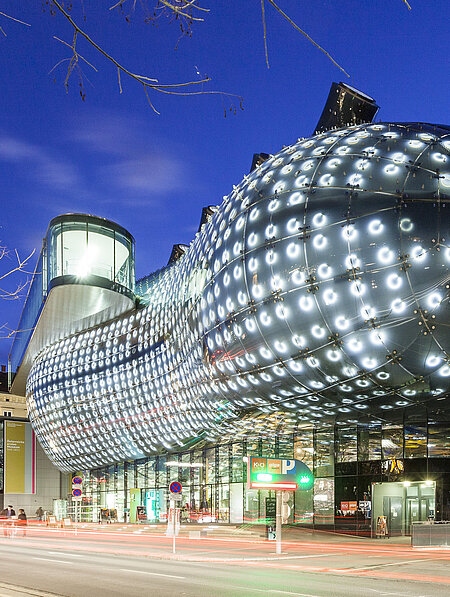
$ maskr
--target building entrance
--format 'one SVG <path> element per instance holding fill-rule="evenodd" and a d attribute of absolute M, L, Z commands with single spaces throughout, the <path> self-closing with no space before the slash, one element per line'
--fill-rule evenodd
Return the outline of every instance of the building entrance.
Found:
<path fill-rule="evenodd" d="M 378 517 L 382 516 L 386 518 L 389 535 L 411 535 L 411 527 L 413 522 L 426 521 L 435 517 L 435 481 L 419 481 L 421 482 L 405 481 L 399 482 L 373 483 L 372 488 L 372 530 L 376 529 Z"/>

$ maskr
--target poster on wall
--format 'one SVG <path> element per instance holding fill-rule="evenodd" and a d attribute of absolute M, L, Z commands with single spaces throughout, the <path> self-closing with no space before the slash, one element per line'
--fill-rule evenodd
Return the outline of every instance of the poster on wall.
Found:
<path fill-rule="evenodd" d="M 34 494 L 36 491 L 36 470 L 35 435 L 30 423 L 26 422 L 9 421 L 5 421 L 4 432 L 4 494 Z"/>

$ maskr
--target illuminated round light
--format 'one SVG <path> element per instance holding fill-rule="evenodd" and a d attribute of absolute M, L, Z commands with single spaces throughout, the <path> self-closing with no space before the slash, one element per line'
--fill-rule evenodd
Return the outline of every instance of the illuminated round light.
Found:
<path fill-rule="evenodd" d="M 450 367 L 449 365 L 445 365 L 438 370 L 439 374 L 443 377 L 449 377 L 450 375 Z"/>
<path fill-rule="evenodd" d="M 361 263 L 359 259 L 356 255 L 356 254 L 352 253 L 347 256 L 345 260 L 345 264 L 348 270 L 349 269 L 356 269 L 360 267 Z"/>
<path fill-rule="evenodd" d="M 319 213 L 315 214 L 312 220 L 313 225 L 316 227 L 321 227 L 325 225 L 327 221 L 327 217 L 322 213 Z"/>
<path fill-rule="evenodd" d="M 372 156 L 378 153 L 379 150 L 375 147 L 371 146 L 367 147 L 362 151 L 367 155 Z"/>
<path fill-rule="evenodd" d="M 349 328 L 350 324 L 349 320 L 345 318 L 346 317 L 342 315 L 337 317 L 336 316 L 335 323 L 336 327 L 340 330 L 343 331 L 347 330 Z"/>
<path fill-rule="evenodd" d="M 290 242 L 286 249 L 286 253 L 289 258 L 294 259 L 298 257 L 300 253 L 300 248 L 299 244 L 295 242 Z"/>
<path fill-rule="evenodd" d="M 359 185 L 362 182 L 363 178 L 361 174 L 355 173 L 351 175 L 350 175 L 348 179 L 348 183 L 353 186 Z"/>
<path fill-rule="evenodd" d="M 442 173 L 439 179 L 439 183 L 444 187 L 446 188 L 450 188 L 450 173 Z"/>
<path fill-rule="evenodd" d="M 365 171 L 370 165 L 370 161 L 366 159 L 361 159 L 356 162 L 356 168 L 361 171 Z"/>
<path fill-rule="evenodd" d="M 335 168 L 336 168 L 343 162 L 338 158 L 332 158 L 327 162 L 327 166 L 334 169 Z"/>
<path fill-rule="evenodd" d="M 441 294 L 437 292 L 430 294 L 427 300 L 427 305 L 432 309 L 439 307 L 441 303 L 442 299 Z"/>
<path fill-rule="evenodd" d="M 444 163 L 447 161 L 447 157 L 443 154 L 438 152 L 434 153 L 433 152 L 432 156 L 434 160 L 440 163 Z"/>
<path fill-rule="evenodd" d="M 275 312 L 278 318 L 282 319 L 286 319 L 288 316 L 288 310 L 284 305 L 280 304 L 278 304 L 275 309 Z"/>
<path fill-rule="evenodd" d="M 317 156 L 323 155 L 326 153 L 326 149 L 325 147 L 321 147 L 319 146 L 312 151 L 312 155 Z"/>
<path fill-rule="evenodd" d="M 345 226 L 342 232 L 342 237 L 343 235 L 344 240 L 349 241 L 356 239 L 357 235 L 357 231 L 354 225 L 350 224 Z"/>
<path fill-rule="evenodd" d="M 396 405 L 399 406 L 405 406 L 409 404 L 409 402 L 405 400 L 399 400 L 401 401 L 396 401 Z"/>
<path fill-rule="evenodd" d="M 386 280 L 387 286 L 391 289 L 395 289 L 393 290 L 400 288 L 402 285 L 402 279 L 398 274 L 394 273 L 388 276 Z"/>
<path fill-rule="evenodd" d="M 399 314 L 403 313 L 405 310 L 407 306 L 405 302 L 399 298 L 396 298 L 391 304 L 391 309 L 394 313 Z"/>
<path fill-rule="evenodd" d="M 280 206 L 281 204 L 279 200 L 278 199 L 274 199 L 269 202 L 268 209 L 269 212 L 273 212 L 277 210 Z M 284 183 L 279 182 L 275 185 L 274 189 L 274 193 L 279 193 L 283 191 L 285 187 Z"/>
<path fill-rule="evenodd" d="M 346 384 L 342 384 L 344 385 L 339 386 L 339 390 L 340 389 L 344 392 L 350 392 L 353 390 L 352 386 Z M 345 402 L 352 402 L 347 399 L 345 399 Z"/>
<path fill-rule="evenodd" d="M 417 262 L 421 262 L 425 260 L 427 256 L 427 252 L 423 247 L 419 245 L 416 245 L 412 248 L 411 253 L 411 259 L 417 261 Z"/>
<path fill-rule="evenodd" d="M 314 307 L 314 302 L 312 298 L 308 296 L 302 296 L 299 301 L 299 305 L 302 310 L 308 312 L 306 311 L 310 311 Z"/>
<path fill-rule="evenodd" d="M 300 204 L 304 202 L 304 197 L 302 193 L 298 192 L 295 192 L 290 196 L 288 204 L 292 206 Z"/>
<path fill-rule="evenodd" d="M 317 368 L 320 364 L 319 360 L 314 357 L 308 357 L 306 360 L 306 362 L 309 366 L 313 368 Z"/>
<path fill-rule="evenodd" d="M 289 367 L 293 372 L 298 373 L 302 372 L 303 370 L 303 366 L 297 361 L 292 361 L 289 363 Z"/>
<path fill-rule="evenodd" d="M 380 219 L 375 219 L 370 222 L 368 226 L 368 229 L 371 234 L 375 234 L 375 235 L 379 234 L 383 231 L 384 227 Z"/>
<path fill-rule="evenodd" d="M 404 232 L 410 232 L 413 230 L 414 226 L 410 218 L 402 218 L 400 221 L 400 229 Z"/>
<path fill-rule="evenodd" d="M 233 268 L 233 276 L 235 280 L 239 279 L 240 278 L 242 274 L 242 270 L 241 266 L 237 265 Z"/>
<path fill-rule="evenodd" d="M 381 371 L 382 372 L 380 372 L 376 374 L 377 378 L 384 381 L 385 380 L 389 379 L 390 375 L 389 373 Z"/>
<path fill-rule="evenodd" d="M 327 244 L 327 240 L 325 236 L 321 234 L 319 234 L 315 236 L 313 240 L 313 244 L 316 249 L 323 249 L 325 248 Z"/>
<path fill-rule="evenodd" d="M 277 260 L 277 253 L 272 249 L 270 249 L 267 254 L 265 259 L 267 264 L 271 265 L 274 264 Z"/>
<path fill-rule="evenodd" d="M 425 141 L 433 141 L 435 138 L 436 137 L 428 133 L 421 133 L 417 136 L 419 136 L 419 138 Z"/>
<path fill-rule="evenodd" d="M 363 366 L 368 369 L 372 369 L 376 367 L 377 365 L 378 364 L 376 359 L 375 358 L 367 357 L 365 358 L 363 358 L 361 362 L 362 362 Z"/>
<path fill-rule="evenodd" d="M 316 325 L 311 328 L 311 332 L 315 337 L 320 339 L 326 336 L 326 330 L 320 326 L 318 325 Z"/>
<path fill-rule="evenodd" d="M 419 149 L 423 147 L 424 145 L 424 143 L 418 140 L 410 140 L 408 143 L 409 146 L 415 149 Z"/>
<path fill-rule="evenodd" d="M 295 185 L 297 188 L 306 186 L 309 182 L 309 181 L 308 177 L 304 175 L 301 175 L 295 179 Z M 291 199 L 291 203 L 292 205 L 292 201 Z"/>
<path fill-rule="evenodd" d="M 293 234 L 299 231 L 299 226 L 300 226 L 298 221 L 297 218 L 291 218 L 288 222 L 286 226 L 287 229 L 289 233 Z"/>
<path fill-rule="evenodd" d="M 305 273 L 297 269 L 291 274 L 292 281 L 295 285 L 299 286 L 303 284 L 305 280 Z"/>
<path fill-rule="evenodd" d="M 438 366 L 441 362 L 442 358 L 436 355 L 430 355 L 426 360 L 426 365 L 429 367 L 434 367 Z"/>
<path fill-rule="evenodd" d="M 329 186 L 334 182 L 334 178 L 331 174 L 327 173 L 326 173 L 319 178 L 318 183 L 321 186 Z"/>
<path fill-rule="evenodd" d="M 340 360 L 341 359 L 341 355 L 339 351 L 334 350 L 330 350 L 327 352 L 327 356 L 330 361 L 336 362 Z"/>
<path fill-rule="evenodd" d="M 303 163 L 302 168 L 303 171 L 307 171 L 312 169 L 314 167 L 315 163 L 313 160 L 308 160 Z"/>
<path fill-rule="evenodd" d="M 367 320 L 375 318 L 376 314 L 376 312 L 375 308 L 369 305 L 364 305 L 366 306 L 362 307 L 360 312 L 361 316 L 364 320 Z"/>
<path fill-rule="evenodd" d="M 271 224 L 269 224 L 266 228 L 265 233 L 267 238 L 271 238 L 276 236 L 277 232 L 277 228 L 275 225 Z"/>
<path fill-rule="evenodd" d="M 393 154 L 392 159 L 395 164 L 402 164 L 407 160 L 407 156 L 404 154 L 400 152 L 396 152 L 398 153 Z"/>
<path fill-rule="evenodd" d="M 370 384 L 371 383 L 367 380 L 363 379 L 360 379 L 356 380 L 356 385 L 358 385 L 360 387 L 368 387 Z"/>
<path fill-rule="evenodd" d="M 274 343 L 274 347 L 278 352 L 285 353 L 287 350 L 287 345 L 283 342 L 276 340 Z"/>
<path fill-rule="evenodd" d="M 360 280 L 355 280 L 357 281 L 352 281 L 350 288 L 351 291 L 354 296 L 362 296 L 365 294 L 366 290 L 366 285 L 361 282 Z"/>
<path fill-rule="evenodd" d="M 249 261 L 248 263 L 248 267 L 251 272 L 253 272 L 257 271 L 258 267 L 258 261 L 256 258 L 252 257 Z"/>
<path fill-rule="evenodd" d="M 254 248 L 252 247 L 256 246 L 258 240 L 258 236 L 256 233 L 252 232 L 248 237 L 247 241 L 249 246 L 249 247 Z"/>
<path fill-rule="evenodd" d="M 358 143 L 359 141 L 359 139 L 355 136 L 351 137 L 348 137 L 346 140 L 346 141 L 349 145 L 353 145 Z"/>
<path fill-rule="evenodd" d="M 342 369 L 342 373 L 346 376 L 348 377 L 352 377 L 356 375 L 357 373 L 357 369 L 354 367 L 350 366 L 346 366 Z"/>
<path fill-rule="evenodd" d="M 250 221 L 252 221 L 252 222 L 257 220 L 259 216 L 259 209 L 256 207 L 252 209 L 249 216 Z"/>
<path fill-rule="evenodd" d="M 281 173 L 284 175 L 285 175 L 289 174 L 292 170 L 293 168 L 292 164 L 287 164 L 281 169 Z"/>
<path fill-rule="evenodd" d="M 273 356 L 271 352 L 268 348 L 264 347 L 261 347 L 259 353 L 260 351 L 261 356 L 262 356 L 267 359 L 269 359 L 273 358 Z"/>
<path fill-rule="evenodd" d="M 395 258 L 394 252 L 387 247 L 383 247 L 377 252 L 377 257 L 380 262 L 384 264 L 388 264 L 392 262 Z"/>
<path fill-rule="evenodd" d="M 407 389 L 402 392 L 402 393 L 407 396 L 412 396 L 416 395 L 417 392 L 415 390 Z"/>
<path fill-rule="evenodd" d="M 397 166 L 393 164 L 389 164 L 384 168 L 384 172 L 389 175 L 393 175 L 397 174 L 399 170 L 398 166 Z"/>
<path fill-rule="evenodd" d="M 331 277 L 333 272 L 332 268 L 327 264 L 325 263 L 319 266 L 317 270 L 319 277 L 323 279 Z"/>
<path fill-rule="evenodd" d="M 246 295 L 241 291 L 239 291 L 238 294 L 238 302 L 242 305 L 246 305 L 248 300 Z"/>
<path fill-rule="evenodd" d="M 324 303 L 327 305 L 331 305 L 335 303 L 336 303 L 338 294 L 331 289 L 328 289 L 324 291 L 323 296 Z"/>
<path fill-rule="evenodd" d="M 370 341 L 375 345 L 383 345 L 385 340 L 385 333 L 379 330 L 371 330 L 370 335 Z"/>
<path fill-rule="evenodd" d="M 266 312 L 262 312 L 260 315 L 260 320 L 263 325 L 266 326 L 270 325 L 272 321 L 272 319 Z"/>
<path fill-rule="evenodd" d="M 305 338 L 303 336 L 299 336 L 295 335 L 292 337 L 292 341 L 295 346 L 299 348 L 304 347 L 306 344 Z"/>
<path fill-rule="evenodd" d="M 351 148 L 345 146 L 341 146 L 336 149 L 336 154 L 341 156 L 347 154 L 351 151 Z"/>

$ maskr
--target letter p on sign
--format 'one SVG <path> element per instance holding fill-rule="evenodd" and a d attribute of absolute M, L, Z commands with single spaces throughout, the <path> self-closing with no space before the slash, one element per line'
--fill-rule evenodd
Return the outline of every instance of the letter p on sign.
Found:
<path fill-rule="evenodd" d="M 282 460 L 282 474 L 295 474 L 296 465 L 296 461 L 294 460 Z"/>

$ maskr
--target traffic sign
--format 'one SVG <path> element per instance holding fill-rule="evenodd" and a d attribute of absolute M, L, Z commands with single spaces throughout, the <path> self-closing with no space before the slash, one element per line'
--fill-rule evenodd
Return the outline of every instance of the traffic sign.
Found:
<path fill-rule="evenodd" d="M 72 490 L 72 496 L 76 498 L 78 498 L 82 496 L 82 490 L 80 488 L 76 488 Z"/>
<path fill-rule="evenodd" d="M 83 483 L 83 479 L 82 477 L 77 475 L 72 478 L 72 484 L 75 485 L 81 485 Z"/>
<path fill-rule="evenodd" d="M 180 483 L 176 481 L 175 481 L 171 483 L 169 487 L 170 492 L 174 494 L 180 494 L 182 490 L 182 487 Z"/>

